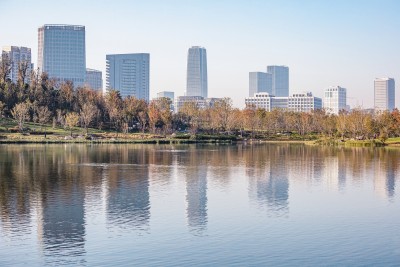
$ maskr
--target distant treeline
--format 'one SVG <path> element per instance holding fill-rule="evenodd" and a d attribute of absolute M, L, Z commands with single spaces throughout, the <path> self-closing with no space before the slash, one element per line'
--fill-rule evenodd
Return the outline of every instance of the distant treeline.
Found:
<path fill-rule="evenodd" d="M 312 112 L 291 112 L 277 109 L 270 112 L 250 106 L 243 109 L 234 108 L 230 99 L 226 98 L 216 101 L 212 107 L 203 109 L 193 102 L 188 102 L 176 113 L 171 112 L 171 100 L 164 98 L 149 102 L 133 97 L 121 98 L 119 91 L 111 90 L 106 95 L 86 87 L 74 89 L 74 85 L 70 82 L 57 83 L 54 79 L 50 79 L 46 73 L 39 74 L 34 71 L 30 74 L 30 84 L 25 83 L 26 77 L 21 70 L 18 83 L 13 83 L 7 79 L 10 68 L 7 64 L 2 63 L 0 67 L 0 118 L 11 118 L 18 122 L 19 129 L 23 131 L 25 122 L 29 121 L 38 123 L 43 125 L 51 123 L 55 126 L 71 128 L 79 125 L 87 130 L 89 127 L 126 133 L 139 131 L 163 134 L 168 134 L 180 132 L 219 134 L 246 134 L 254 137 L 262 135 L 295 133 L 302 136 L 312 134 L 341 138 L 349 138 L 362 139 L 379 138 L 383 139 L 400 136 L 400 113 L 397 109 L 391 112 L 387 111 L 376 113 L 370 113 L 360 109 L 354 109 L 350 112 L 343 112 L 338 115 L 331 115 L 322 110 L 316 110 Z"/>

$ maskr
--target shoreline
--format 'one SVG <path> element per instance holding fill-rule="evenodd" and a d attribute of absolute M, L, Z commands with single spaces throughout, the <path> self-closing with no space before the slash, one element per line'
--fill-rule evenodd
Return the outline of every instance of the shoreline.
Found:
<path fill-rule="evenodd" d="M 400 148 L 400 143 L 396 142 L 383 143 L 369 140 L 348 140 L 344 142 L 340 142 L 340 140 L 329 140 L 329 142 L 323 139 L 311 140 L 267 140 L 259 139 L 237 140 L 216 139 L 212 138 L 208 139 L 196 139 L 162 138 L 134 139 L 117 138 L 107 139 L 99 139 L 93 140 L 81 138 L 69 139 L 60 139 L 46 138 L 31 139 L 27 138 L 9 139 L 5 138 L 0 140 L 0 145 L 11 144 L 244 144 L 242 143 L 251 144 L 299 144 L 317 146 L 356 147 L 385 147 Z"/>

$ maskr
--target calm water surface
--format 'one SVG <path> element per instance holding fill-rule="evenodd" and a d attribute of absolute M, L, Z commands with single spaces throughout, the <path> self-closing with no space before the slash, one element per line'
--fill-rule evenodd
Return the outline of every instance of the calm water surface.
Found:
<path fill-rule="evenodd" d="M 0 266 L 57 266 L 61 265 L 84 266 L 319 266 L 400 266 L 400 200 L 399 196 L 400 170 L 400 149 L 336 148 L 265 144 L 261 145 L 229 145 L 224 146 L 200 145 L 0 145 Z"/>

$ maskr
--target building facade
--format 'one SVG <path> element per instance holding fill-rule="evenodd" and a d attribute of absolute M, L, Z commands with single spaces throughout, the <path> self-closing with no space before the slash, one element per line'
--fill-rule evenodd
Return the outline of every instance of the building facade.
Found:
<path fill-rule="evenodd" d="M 325 110 L 329 113 L 338 115 L 340 111 L 345 110 L 347 110 L 347 106 L 346 95 L 347 93 L 345 88 L 338 86 L 333 86 L 326 89 L 325 88 L 324 95 L 324 99 L 323 106 Z"/>
<path fill-rule="evenodd" d="M 189 48 L 188 52 L 187 65 L 187 83 L 185 95 L 188 96 L 200 96 L 204 98 L 208 98 L 208 89 L 207 66 L 207 58 L 206 49 L 202 47 L 196 46 L 192 46 L 194 47 Z"/>
<path fill-rule="evenodd" d="M 395 107 L 395 80 L 392 78 L 376 78 L 374 81 L 374 106 L 375 110 L 379 111 L 383 111 L 387 110 L 392 111 Z"/>
<path fill-rule="evenodd" d="M 163 97 L 171 99 L 173 102 L 174 100 L 174 92 L 170 91 L 162 91 L 157 93 L 157 98 L 161 98 Z"/>
<path fill-rule="evenodd" d="M 102 77 L 102 72 L 98 70 L 92 69 L 87 68 L 86 70 L 85 85 L 86 86 L 90 87 L 92 89 L 98 91 L 102 91 L 103 86 Z"/>
<path fill-rule="evenodd" d="M 314 97 L 311 92 L 305 92 L 307 93 L 302 93 L 292 94 L 292 95 L 288 97 L 288 110 L 296 112 L 309 112 L 313 110 L 320 109 L 322 109 L 322 99 L 317 97 Z"/>
<path fill-rule="evenodd" d="M 273 65 L 271 66 L 267 66 L 267 72 L 271 74 L 272 76 L 272 95 L 276 96 L 277 97 L 288 97 L 289 95 L 289 68 L 286 66 L 279 66 Z"/>
<path fill-rule="evenodd" d="M 114 89 L 120 92 L 122 97 L 133 96 L 139 99 L 143 99 L 149 102 L 150 74 L 150 54 L 146 53 L 136 53 L 132 54 L 120 54 L 106 55 L 106 91 Z"/>
<path fill-rule="evenodd" d="M 249 97 L 254 96 L 255 93 L 266 92 L 270 94 L 272 94 L 272 74 L 268 73 L 260 72 L 250 72 L 249 75 Z"/>
<path fill-rule="evenodd" d="M 9 79 L 14 83 L 18 83 L 19 70 L 21 66 L 21 70 L 25 69 L 25 79 L 24 83 L 30 83 L 30 75 L 33 69 L 33 65 L 31 61 L 31 49 L 26 47 L 10 46 L 4 46 L 2 49 L 2 54 L 1 56 L 2 60 L 8 60 L 11 66 L 10 72 L 7 78 Z"/>
<path fill-rule="evenodd" d="M 38 29 L 38 67 L 41 72 L 46 72 L 50 78 L 55 78 L 58 82 L 68 81 L 72 81 L 75 87 L 83 86 L 85 82 L 86 68 L 85 34 L 85 27 L 76 25 L 44 25 Z"/>
<path fill-rule="evenodd" d="M 269 112 L 275 109 L 283 109 L 288 111 L 301 112 L 311 112 L 312 110 L 321 109 L 322 107 L 322 99 L 314 96 L 310 92 L 298 94 L 294 94 L 288 97 L 276 97 L 267 93 L 263 92 L 261 93 L 256 93 L 253 97 L 249 97 L 245 99 L 246 106 L 252 106 L 256 108 L 260 108 L 264 109 Z"/>

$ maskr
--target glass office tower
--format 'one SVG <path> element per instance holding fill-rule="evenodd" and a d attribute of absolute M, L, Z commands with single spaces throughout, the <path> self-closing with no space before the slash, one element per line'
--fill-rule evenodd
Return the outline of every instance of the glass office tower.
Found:
<path fill-rule="evenodd" d="M 196 46 L 192 46 L 194 47 L 189 48 L 188 52 L 187 69 L 187 85 L 185 95 L 188 96 L 200 96 L 204 98 L 208 98 L 208 92 L 207 69 L 207 58 L 206 49 L 202 47 Z"/>
<path fill-rule="evenodd" d="M 85 44 L 85 27 L 76 25 L 54 25 L 46 24 L 38 29 L 38 67 L 41 72 L 46 72 L 50 78 L 55 78 L 58 82 L 68 81 L 72 81 L 76 87 L 84 85 L 86 69 Z"/>

